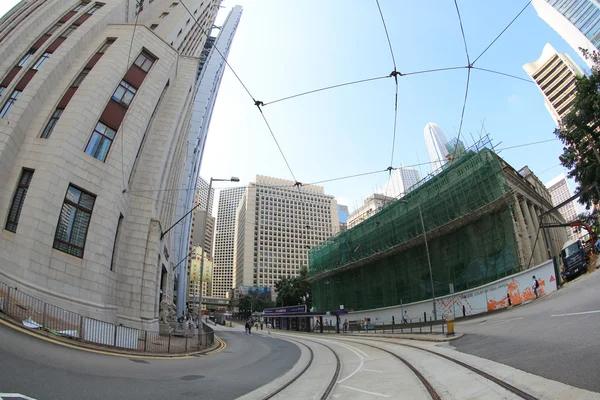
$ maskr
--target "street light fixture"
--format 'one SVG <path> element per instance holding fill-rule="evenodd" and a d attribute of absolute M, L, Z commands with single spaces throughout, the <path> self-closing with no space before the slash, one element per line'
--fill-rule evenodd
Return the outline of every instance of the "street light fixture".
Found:
<path fill-rule="evenodd" d="M 234 182 L 239 182 L 239 177 L 232 177 L 228 179 L 219 179 L 210 177 L 210 179 L 208 192 L 207 195 L 205 214 L 203 221 L 201 240 L 202 246 L 201 244 L 202 252 L 201 261 L 200 272 L 199 305 L 199 310 L 197 313 L 197 317 L 200 322 L 200 315 L 202 311 L 202 299 L 203 275 L 205 254 L 204 247 L 204 243 L 206 231 L 206 227 L 208 216 L 208 208 L 209 198 L 212 187 L 212 183 L 217 181 Z"/>
<path fill-rule="evenodd" d="M 426 249 L 427 259 L 429 268 L 430 276 L 430 280 L 432 293 L 433 311 L 434 315 L 434 319 L 437 320 L 437 314 L 435 294 L 431 262 L 426 233 L 422 211 L 419 203 L 417 203 L 421 223 L 423 232 L 424 241 Z M 408 201 L 402 199 L 402 203 L 409 205 Z"/>

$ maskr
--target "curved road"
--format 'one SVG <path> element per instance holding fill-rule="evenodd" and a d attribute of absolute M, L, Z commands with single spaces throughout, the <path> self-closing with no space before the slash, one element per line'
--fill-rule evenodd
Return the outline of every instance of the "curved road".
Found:
<path fill-rule="evenodd" d="M 300 350 L 294 343 L 261 335 L 246 335 L 242 332 L 230 331 L 221 331 L 217 334 L 228 344 L 224 350 L 216 354 L 188 359 L 151 359 L 131 358 L 97 354 L 57 345 L 22 333 L 0 324 L 0 393 L 18 393 L 38 400 L 113 399 L 184 399 L 188 398 L 205 399 L 235 399 L 271 381 L 291 369 L 300 357 Z"/>

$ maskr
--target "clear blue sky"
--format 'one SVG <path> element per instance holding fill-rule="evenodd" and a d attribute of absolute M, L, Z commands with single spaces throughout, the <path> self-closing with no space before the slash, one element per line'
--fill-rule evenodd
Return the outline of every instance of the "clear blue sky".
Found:
<path fill-rule="evenodd" d="M 242 4 L 244 10 L 229 58 L 230 63 L 255 97 L 264 102 L 328 85 L 389 74 L 393 69 L 390 53 L 375 1 L 228 1 L 224 5 Z M 266 106 L 264 111 L 298 181 L 308 182 L 384 169 L 390 165 L 393 128 L 393 80 L 388 79 L 333 90 Z M 226 71 L 213 116 L 202 171 L 203 176 L 225 177 L 236 174 L 246 183 L 257 174 L 293 179 L 256 108 L 235 77 Z M 472 71 L 469 94 L 463 125 L 463 138 L 469 145 L 480 129 L 482 119 L 499 148 L 552 139 L 555 127 L 536 85 L 480 71 Z M 381 0 L 398 68 L 402 72 L 466 65 L 466 57 L 453 0 L 405 1 Z M 450 138 L 458 130 L 467 73 L 465 69 L 400 78 L 399 112 L 394 167 L 428 161 L 423 135 L 425 123 L 438 123 Z M 538 59 L 545 43 L 549 42 L 560 52 L 567 52 L 581 66 L 584 61 L 529 7 L 475 65 L 526 78 L 522 65 Z M 473 60 L 525 5 L 527 1 L 459 1 L 469 52 Z M 544 183 L 562 172 L 558 158 L 562 148 L 560 141 L 502 151 L 500 155 L 518 169 L 527 164 Z M 326 192 L 334 195 L 353 209 L 367 196 L 386 182 L 387 173 L 324 184 Z M 420 171 L 425 175 L 430 169 L 425 165 Z"/>
<path fill-rule="evenodd" d="M 348 81 L 387 75 L 394 69 L 375 0 L 285 0 L 224 0 L 225 12 L 236 3 L 245 8 L 228 60 L 256 99 L 266 102 L 300 92 Z M 387 168 L 390 164 L 393 130 L 394 80 L 387 79 L 337 89 L 266 106 L 264 111 L 297 179 L 302 182 L 311 182 Z M 230 70 L 226 70 L 213 116 L 201 172 L 203 178 L 239 176 L 244 185 L 258 174 L 293 179 L 258 111 Z M 472 71 L 462 137 L 469 145 L 480 129 L 482 119 L 499 149 L 553 138 L 554 125 L 536 85 L 480 71 Z M 430 0 L 412 1 L 380 0 L 390 35 L 398 70 L 402 72 L 466 65 L 466 58 L 455 8 L 452 0 Z M 409 165 L 428 161 L 423 132 L 426 123 L 435 122 L 452 138 L 459 127 L 467 70 L 457 70 L 400 78 L 399 107 L 394 166 Z M 538 58 L 546 42 L 550 42 L 559 52 L 567 52 L 579 65 L 584 64 L 564 41 L 529 7 L 475 65 L 527 78 L 521 66 Z M 471 59 L 478 56 L 525 4 L 526 0 L 490 1 L 461 0 L 459 4 Z M 527 164 L 544 183 L 564 170 L 559 165 L 560 142 L 554 142 L 502 151 L 501 156 L 518 169 Z M 367 196 L 385 183 L 388 173 L 324 184 L 325 190 L 353 209 Z M 6 12 L 15 1 L 8 0 L 0 4 L 0 14 Z M 424 176 L 430 169 L 424 165 L 420 170 Z"/>

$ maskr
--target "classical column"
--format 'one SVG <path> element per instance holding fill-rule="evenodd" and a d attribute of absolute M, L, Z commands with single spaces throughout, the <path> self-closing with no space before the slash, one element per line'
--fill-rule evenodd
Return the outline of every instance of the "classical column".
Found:
<path fill-rule="evenodd" d="M 539 224 L 537 208 L 534 204 L 528 203 L 536 234 L 539 229 L 539 236 L 537 242 L 537 250 L 539 257 L 538 264 L 542 263 L 548 259 L 548 255 L 543 234 L 539 228 Z"/>
<path fill-rule="evenodd" d="M 524 198 L 520 203 L 521 209 L 523 213 L 529 235 L 530 244 L 531 248 L 531 252 L 527 256 L 527 268 L 538 264 L 539 256 L 537 253 L 537 247 L 535 244 L 536 234 L 531 216 L 527 202 Z M 531 258 L 531 263 L 528 262 Z"/>
<path fill-rule="evenodd" d="M 514 211 L 516 215 L 517 225 L 518 229 L 517 234 L 517 241 L 520 245 L 521 254 L 519 256 L 521 263 L 523 269 L 527 268 L 528 261 L 531 254 L 531 245 L 528 232 L 526 226 L 522 211 L 520 205 L 520 203 L 516 195 L 513 195 L 514 199 Z"/>

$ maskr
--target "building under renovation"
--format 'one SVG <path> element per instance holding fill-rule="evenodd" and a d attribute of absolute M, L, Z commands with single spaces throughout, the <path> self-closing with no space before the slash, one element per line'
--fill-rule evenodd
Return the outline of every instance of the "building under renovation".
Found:
<path fill-rule="evenodd" d="M 432 291 L 427 252 L 430 256 L 435 296 L 449 295 L 449 284 L 453 284 L 455 292 L 467 290 L 535 266 L 556 255 L 567 238 L 564 229 L 540 229 L 539 216 L 553 207 L 548 190 L 527 167 L 517 171 L 489 149 L 484 148 L 479 151 L 468 151 L 440 172 L 400 199 L 390 203 L 374 216 L 326 241 L 309 251 L 309 271 L 313 287 L 313 304 L 316 311 L 328 311 L 338 309 L 342 304 L 346 310 L 366 310 L 414 302 L 431 298 Z M 544 218 L 544 222 L 564 222 L 560 214 L 555 212 Z M 428 253 L 425 244 L 423 230 L 426 234 Z"/>

